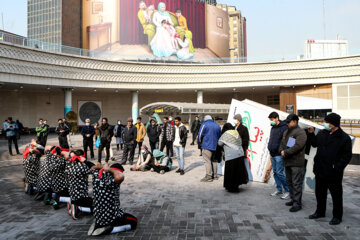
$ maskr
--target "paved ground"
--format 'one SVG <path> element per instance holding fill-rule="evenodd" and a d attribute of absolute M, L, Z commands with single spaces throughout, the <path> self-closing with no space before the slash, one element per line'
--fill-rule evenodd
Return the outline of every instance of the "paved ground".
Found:
<path fill-rule="evenodd" d="M 290 213 L 282 200 L 268 196 L 274 190 L 271 185 L 254 182 L 241 187 L 241 192 L 237 194 L 227 193 L 222 186 L 223 178 L 211 183 L 199 183 L 204 174 L 204 167 L 195 145 L 186 149 L 186 174 L 182 177 L 173 171 L 164 175 L 148 172 L 130 172 L 127 164 L 125 170 L 126 179 L 121 187 L 121 205 L 127 211 L 138 217 L 139 223 L 137 230 L 103 237 L 105 239 L 327 239 L 360 239 L 360 168 L 356 166 L 349 166 L 346 171 L 344 182 L 344 222 L 338 226 L 330 226 L 328 222 L 331 216 L 331 203 L 330 199 L 326 218 L 317 221 L 306 219 L 314 210 L 315 198 L 312 193 L 305 193 L 303 198 L 304 206 L 303 210 L 297 213 Z M 3 147 L 6 142 L 0 141 L 2 161 L 0 159 L 0 183 L 2 194 L 0 201 L 0 239 L 88 239 L 87 231 L 92 221 L 92 217 L 88 215 L 76 221 L 72 220 L 67 214 L 63 208 L 56 211 L 40 202 L 36 202 L 24 193 L 22 180 L 23 172 L 20 159 L 8 159 Z M 79 144 L 79 137 L 75 135 L 74 142 Z M 114 151 L 116 158 L 122 153 Z M 53 137 L 50 142 L 57 142 Z"/>

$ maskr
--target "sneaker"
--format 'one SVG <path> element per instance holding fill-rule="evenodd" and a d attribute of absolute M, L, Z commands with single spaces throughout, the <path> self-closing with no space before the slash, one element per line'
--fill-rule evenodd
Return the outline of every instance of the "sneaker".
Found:
<path fill-rule="evenodd" d="M 291 212 L 296 212 L 302 209 L 302 207 L 300 206 L 293 206 L 288 210 Z"/>
<path fill-rule="evenodd" d="M 105 234 L 111 233 L 111 232 L 113 228 L 112 226 L 106 226 L 104 227 L 97 228 L 93 231 L 92 236 L 106 235 Z"/>
<path fill-rule="evenodd" d="M 165 172 L 166 171 L 162 170 L 161 169 L 160 174 L 164 174 Z"/>
<path fill-rule="evenodd" d="M 174 172 L 176 173 L 180 173 L 181 171 L 181 169 L 179 168 Z"/>
<path fill-rule="evenodd" d="M 71 216 L 72 215 L 71 212 L 71 202 L 67 202 L 67 213 Z"/>
<path fill-rule="evenodd" d="M 203 182 L 211 182 L 214 180 L 210 177 L 207 176 L 205 177 L 199 181 Z"/>
<path fill-rule="evenodd" d="M 50 205 L 51 203 L 51 193 L 47 193 L 47 191 L 44 195 L 44 204 L 46 205 Z"/>
<path fill-rule="evenodd" d="M 276 191 L 271 194 L 269 195 L 274 196 L 278 196 L 283 194 L 282 191 Z"/>
<path fill-rule="evenodd" d="M 152 168 L 149 170 L 152 172 L 154 172 L 154 169 Z"/>
<path fill-rule="evenodd" d="M 289 192 L 285 192 L 285 194 L 284 192 L 280 198 L 284 200 L 286 200 L 290 199 L 290 193 Z"/>
<path fill-rule="evenodd" d="M 74 204 L 71 204 L 71 217 L 75 220 L 79 219 L 78 218 L 79 212 L 78 206 Z"/>
<path fill-rule="evenodd" d="M 180 175 L 184 175 L 185 173 L 184 169 L 183 171 L 182 169 L 180 172 Z"/>
<path fill-rule="evenodd" d="M 55 200 L 54 199 L 51 201 L 52 207 L 55 209 L 53 210 L 58 210 L 60 208 L 59 203 Z"/>

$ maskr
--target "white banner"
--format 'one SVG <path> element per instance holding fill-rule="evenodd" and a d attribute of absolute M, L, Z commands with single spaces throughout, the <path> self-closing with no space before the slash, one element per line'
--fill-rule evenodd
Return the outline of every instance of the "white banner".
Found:
<path fill-rule="evenodd" d="M 241 114 L 243 118 L 243 124 L 248 128 L 250 137 L 249 146 L 247 153 L 247 156 L 251 164 L 251 171 L 253 175 L 254 181 L 264 182 L 268 182 L 272 176 L 270 156 L 267 147 L 270 135 L 271 126 L 268 117 L 269 114 L 274 111 L 278 113 L 281 121 L 287 117 L 288 113 L 282 112 L 276 109 L 248 100 L 240 101 L 233 99 L 231 104 L 228 118 L 228 122 L 231 122 L 233 118 L 236 114 Z M 313 171 L 313 159 L 316 153 L 316 149 L 311 148 L 310 155 L 305 157 L 308 160 L 307 165 L 305 179 L 305 190 L 310 191 L 314 191 L 315 185 L 315 181 Z M 300 118 L 299 125 L 301 128 L 305 129 L 309 126 L 313 126 L 315 129 L 315 133 L 317 133 L 319 129 L 323 129 L 323 127 L 310 121 Z"/>

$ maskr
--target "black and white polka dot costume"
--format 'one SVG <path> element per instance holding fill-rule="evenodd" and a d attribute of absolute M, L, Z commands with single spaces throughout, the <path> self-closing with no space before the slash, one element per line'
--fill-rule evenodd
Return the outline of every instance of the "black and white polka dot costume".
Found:
<path fill-rule="evenodd" d="M 84 163 L 77 161 L 77 160 L 73 162 L 69 161 L 66 164 L 66 166 L 65 173 L 68 180 L 69 191 L 70 195 L 71 202 L 74 202 L 83 198 L 88 198 L 88 175 L 90 171 L 89 167 Z"/>
<path fill-rule="evenodd" d="M 23 163 L 25 178 L 25 183 L 33 185 L 36 185 L 38 179 L 40 167 L 40 160 L 41 154 L 38 152 L 34 153 L 30 153 L 26 154 L 26 158 L 25 155 L 23 159 Z"/>
<path fill-rule="evenodd" d="M 51 192 L 52 180 L 53 174 L 51 166 L 51 162 L 55 161 L 56 158 L 58 158 L 54 155 L 50 153 L 50 151 L 45 152 L 46 156 L 45 158 L 41 160 L 40 165 L 40 169 L 39 176 L 37 182 L 37 187 L 40 192 Z"/>
<path fill-rule="evenodd" d="M 105 226 L 110 226 L 114 227 L 123 225 L 127 225 L 131 226 L 131 229 L 135 229 L 137 224 L 137 219 L 133 216 L 129 214 L 124 212 L 124 210 L 120 208 L 120 184 L 116 183 L 112 174 L 108 172 L 101 170 L 93 170 L 93 183 L 94 205 L 94 209 L 95 225 L 97 228 Z"/>
<path fill-rule="evenodd" d="M 56 193 L 67 192 L 68 188 L 68 181 L 65 174 L 66 164 L 67 163 L 64 157 L 59 157 L 55 155 L 54 154 L 55 158 L 51 158 L 49 162 L 50 171 L 52 172 L 51 182 L 52 190 Z"/>

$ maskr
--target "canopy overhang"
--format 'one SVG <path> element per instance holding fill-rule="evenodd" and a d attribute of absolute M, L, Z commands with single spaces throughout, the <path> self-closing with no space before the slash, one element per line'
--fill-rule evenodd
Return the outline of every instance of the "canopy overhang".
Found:
<path fill-rule="evenodd" d="M 230 104 L 219 104 L 205 103 L 201 104 L 195 103 L 170 102 L 169 102 L 157 102 L 146 105 L 140 109 L 140 114 L 151 115 L 154 113 L 163 114 L 194 114 L 199 115 L 210 114 L 227 115 L 229 112 Z"/>

